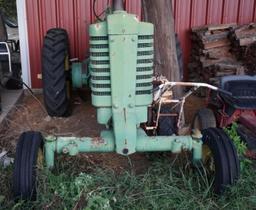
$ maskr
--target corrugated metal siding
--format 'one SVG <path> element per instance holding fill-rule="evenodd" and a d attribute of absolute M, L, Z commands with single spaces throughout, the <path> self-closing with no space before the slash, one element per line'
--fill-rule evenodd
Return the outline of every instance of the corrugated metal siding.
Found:
<path fill-rule="evenodd" d="M 47 30 L 53 27 L 62 27 L 67 29 L 70 37 L 71 56 L 81 59 L 88 55 L 88 25 L 95 20 L 92 9 L 92 0 L 27 0 L 28 32 L 29 40 L 32 86 L 34 88 L 41 88 L 41 81 L 36 77 L 41 71 L 41 49 L 43 42 L 43 38 Z M 184 53 L 184 62 L 188 64 L 191 46 L 190 39 L 190 27 L 213 23 L 213 24 L 237 22 L 241 24 L 256 21 L 256 0 L 172 0 L 173 8 L 175 19 L 175 30 L 179 35 Z M 141 0 L 126 0 L 126 9 L 130 12 L 136 14 L 141 18 Z M 96 9 L 97 13 L 100 14 L 111 0 L 98 0 L 97 2 Z"/>
<path fill-rule="evenodd" d="M 29 39 L 30 60 L 32 87 L 35 88 L 41 88 L 42 84 L 38 76 L 41 72 L 41 50 L 43 43 L 43 38 L 49 28 L 60 27 L 64 28 L 68 31 L 70 40 L 70 45 L 71 57 L 82 59 L 86 56 L 88 56 L 88 28 L 89 24 L 95 21 L 92 9 L 93 0 L 89 1 L 90 0 L 27 0 L 28 31 Z M 136 14 L 140 17 L 141 15 L 141 0 L 128 0 L 126 3 L 126 7 L 129 12 Z M 101 13 L 111 1 L 105 0 L 97 0 L 96 9 L 97 14 Z"/>

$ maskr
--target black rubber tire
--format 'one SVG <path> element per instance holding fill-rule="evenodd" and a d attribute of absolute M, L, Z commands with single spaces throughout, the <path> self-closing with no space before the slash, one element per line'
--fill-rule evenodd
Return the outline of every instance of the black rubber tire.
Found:
<path fill-rule="evenodd" d="M 192 128 L 195 129 L 203 130 L 209 128 L 213 128 L 217 127 L 216 119 L 214 114 L 212 110 L 207 108 L 201 108 L 196 114 L 193 121 Z"/>
<path fill-rule="evenodd" d="M 178 63 L 180 72 L 180 76 L 181 76 L 180 80 L 182 81 L 183 79 L 184 69 L 183 56 L 183 52 L 182 50 L 180 41 L 177 34 L 175 34 L 176 44 L 176 50 Z"/>
<path fill-rule="evenodd" d="M 66 30 L 57 28 L 55 29 L 50 29 L 47 33 L 44 39 L 44 42 L 42 54 L 42 68 L 43 84 L 44 100 L 47 112 L 50 116 L 55 117 L 66 117 L 70 114 L 69 109 L 70 105 L 69 102 L 67 86 L 66 81 L 65 60 L 68 55 L 69 50 L 69 46 L 68 35 Z"/>
<path fill-rule="evenodd" d="M 213 156 L 215 166 L 214 181 L 214 186 L 213 186 L 215 194 L 221 194 L 225 191 L 226 187 L 232 185 L 239 179 L 240 173 L 240 165 L 236 149 L 232 141 L 222 129 L 214 128 L 209 128 L 202 131 L 203 137 L 203 144 L 208 146 Z"/>
<path fill-rule="evenodd" d="M 18 141 L 16 149 L 15 161 L 14 165 L 13 180 L 13 191 L 15 199 L 30 200 L 36 200 L 36 173 L 37 167 L 36 169 L 37 160 L 39 149 L 43 149 L 43 138 L 40 132 L 34 132 L 26 132 L 21 135 Z"/>
<path fill-rule="evenodd" d="M 159 122 L 157 130 L 157 135 L 160 136 L 170 136 L 174 134 L 175 134 L 176 130 L 176 118 L 171 116 L 160 116 L 159 118 Z M 170 113 L 170 108 L 166 106 L 162 106 L 161 109 L 161 113 Z"/>

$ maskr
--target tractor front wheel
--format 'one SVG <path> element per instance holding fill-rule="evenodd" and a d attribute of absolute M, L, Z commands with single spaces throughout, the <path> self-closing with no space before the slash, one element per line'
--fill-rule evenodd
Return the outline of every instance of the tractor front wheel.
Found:
<path fill-rule="evenodd" d="M 203 137 L 203 154 L 202 161 L 204 165 L 204 168 L 206 172 L 208 177 L 214 177 L 214 182 L 213 189 L 216 194 L 222 194 L 227 186 L 233 185 L 239 177 L 240 171 L 240 165 L 236 149 L 232 141 L 226 134 L 223 130 L 216 128 L 210 128 L 202 131 Z"/>
<path fill-rule="evenodd" d="M 194 118 L 192 127 L 193 129 L 197 129 L 201 131 L 202 130 L 209 128 L 215 128 L 216 126 L 217 125 L 215 116 L 212 110 L 207 108 L 202 108 L 204 109 L 200 109 L 196 114 Z"/>
<path fill-rule="evenodd" d="M 13 190 L 15 199 L 32 200 L 36 200 L 36 176 L 37 168 L 41 166 L 42 168 L 43 152 L 43 138 L 40 132 L 34 132 L 26 132 L 21 135 L 18 142 L 16 149 L 13 177 Z"/>
<path fill-rule="evenodd" d="M 69 54 L 68 33 L 63 29 L 57 29 L 50 29 L 47 33 L 44 39 L 43 53 L 42 62 L 42 68 L 43 84 L 44 100 L 46 108 L 49 115 L 53 117 L 67 117 L 69 114 L 69 96 L 70 96 L 68 84 L 66 79 L 69 68 Z"/>

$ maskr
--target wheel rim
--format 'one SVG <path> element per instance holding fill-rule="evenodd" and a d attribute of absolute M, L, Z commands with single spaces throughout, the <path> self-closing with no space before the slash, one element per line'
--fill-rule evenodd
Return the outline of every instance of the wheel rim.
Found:
<path fill-rule="evenodd" d="M 202 150 L 202 162 L 206 171 L 208 175 L 211 175 L 215 173 L 215 167 L 213 155 L 211 151 L 211 150 L 208 145 L 204 144 L 203 143 Z M 202 130 L 202 126 L 198 116 L 196 116 L 194 120 L 193 129 L 201 131 Z"/>
<path fill-rule="evenodd" d="M 214 174 L 215 172 L 215 165 L 213 155 L 209 147 L 209 146 L 204 144 L 202 150 L 202 161 L 206 170 L 207 174 L 210 175 Z"/>
<path fill-rule="evenodd" d="M 38 152 L 36 164 L 36 167 L 39 169 L 43 169 L 44 163 L 44 155 L 42 149 L 39 149 Z"/>

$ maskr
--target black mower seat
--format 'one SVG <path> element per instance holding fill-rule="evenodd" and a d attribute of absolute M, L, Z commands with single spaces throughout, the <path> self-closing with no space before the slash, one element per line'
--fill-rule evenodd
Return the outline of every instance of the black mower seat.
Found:
<path fill-rule="evenodd" d="M 0 42 L 0 53 L 7 53 L 8 51 L 7 46 L 5 44 L 1 44 Z"/>
<path fill-rule="evenodd" d="M 220 93 L 220 95 L 226 103 L 227 103 L 237 109 L 256 109 L 256 76 L 244 76 L 238 75 L 240 76 L 230 76 L 222 77 L 221 80 L 220 85 L 221 83 L 221 89 L 222 89 L 231 93 L 232 93 L 232 96 L 222 93 Z"/>

